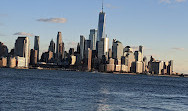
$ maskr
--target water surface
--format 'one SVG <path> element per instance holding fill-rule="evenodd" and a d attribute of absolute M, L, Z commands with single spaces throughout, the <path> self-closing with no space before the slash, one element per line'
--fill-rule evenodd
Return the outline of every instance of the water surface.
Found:
<path fill-rule="evenodd" d="M 85 72 L 71 72 L 51 70 L 27 70 L 5 69 L 0 69 L 0 111 L 66 111 L 130 111 L 140 110 L 147 111 L 188 111 L 188 78 L 165 77 L 161 77 L 140 75 L 125 75 L 105 74 L 99 73 L 97 74 Z"/>

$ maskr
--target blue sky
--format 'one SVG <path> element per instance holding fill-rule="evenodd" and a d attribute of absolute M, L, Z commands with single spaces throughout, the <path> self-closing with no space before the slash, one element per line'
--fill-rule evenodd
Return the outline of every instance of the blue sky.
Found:
<path fill-rule="evenodd" d="M 187 45 L 188 37 L 188 12 L 187 14 L 188 6 L 188 0 L 104 0 L 104 10 L 106 13 L 106 31 L 111 43 L 113 38 L 120 40 L 125 46 L 129 45 L 135 47 L 141 45 L 145 47 L 145 56 L 153 55 L 157 59 L 166 61 L 167 60 L 174 60 L 175 71 L 180 72 L 188 73 L 188 43 Z M 0 41 L 9 47 L 9 49 L 13 48 L 15 41 L 19 35 L 39 35 L 40 37 L 41 52 L 47 51 L 50 41 L 53 38 L 56 42 L 56 36 L 58 31 L 61 31 L 63 35 L 63 39 L 66 48 L 75 47 L 79 40 L 79 36 L 83 35 L 88 38 L 90 29 L 97 28 L 98 22 L 98 15 L 101 10 L 101 0 L 0 0 Z M 33 48 L 33 36 L 30 36 L 31 48 Z"/>

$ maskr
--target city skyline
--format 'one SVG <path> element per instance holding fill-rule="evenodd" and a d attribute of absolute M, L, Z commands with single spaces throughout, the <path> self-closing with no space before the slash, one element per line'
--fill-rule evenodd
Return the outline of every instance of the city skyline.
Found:
<path fill-rule="evenodd" d="M 157 23 L 152 23 L 153 16 L 150 22 L 144 22 L 146 26 L 145 29 L 141 29 L 142 24 L 142 20 L 135 20 L 135 17 L 132 17 L 133 21 L 131 23 L 134 25 L 126 25 L 124 30 L 119 22 L 118 24 L 122 27 L 116 28 L 119 27 L 113 22 L 119 19 L 115 18 L 114 20 L 114 13 L 119 14 L 124 7 L 117 7 L 121 4 L 114 5 L 110 5 L 110 2 L 115 3 L 109 0 L 110 1 L 105 1 L 105 12 L 107 12 L 107 27 L 106 33 L 110 39 L 110 44 L 113 38 L 119 40 L 123 43 L 124 47 L 128 45 L 133 46 L 144 45 L 146 48 L 145 55 L 154 55 L 157 59 L 166 60 L 171 59 L 175 61 L 175 71 L 180 72 L 188 72 L 186 68 L 188 60 L 186 57 L 187 52 L 186 35 L 185 28 L 180 27 L 182 25 L 187 25 L 187 23 L 183 23 L 183 21 L 177 23 L 171 24 L 173 20 L 165 24 L 167 18 L 175 14 L 182 11 L 180 6 L 186 6 L 188 2 L 179 2 L 175 0 L 171 3 L 162 1 L 154 2 L 145 2 L 151 4 L 155 3 L 162 7 L 166 7 L 172 10 L 177 9 L 179 10 L 176 12 L 171 12 L 172 15 L 163 15 L 164 14 L 168 14 L 166 13 L 161 14 L 164 16 L 164 20 L 158 20 L 162 22 L 159 26 Z M 63 41 L 65 41 L 65 48 L 67 43 L 72 43 L 75 47 L 79 41 L 79 35 L 84 35 L 88 40 L 89 36 L 89 30 L 97 28 L 97 23 L 98 13 L 101 9 L 100 1 L 94 1 L 99 4 L 96 5 L 94 13 L 91 13 L 92 17 L 89 19 L 96 21 L 96 23 L 89 23 L 90 20 L 84 19 L 85 23 L 84 26 L 80 25 L 81 29 L 77 28 L 76 26 L 72 25 L 66 29 L 66 27 L 71 21 L 65 16 L 68 16 L 68 11 L 64 14 L 65 18 L 57 19 L 57 14 L 56 16 L 49 14 L 52 17 L 48 19 L 41 18 L 37 19 L 35 25 L 42 27 L 42 29 L 38 28 L 32 30 L 31 27 L 27 27 L 22 26 L 24 23 L 18 20 L 22 25 L 21 26 L 10 24 L 6 22 L 5 18 L 9 18 L 10 14 L 5 15 L 7 10 L 5 10 L 5 14 L 0 10 L 1 17 L 0 21 L 1 25 L 0 26 L 3 30 L 0 31 L 1 35 L 0 36 L 1 40 L 4 44 L 8 46 L 9 50 L 14 47 L 11 45 L 14 44 L 15 39 L 17 39 L 18 35 L 25 35 L 29 36 L 29 35 L 33 34 L 29 41 L 33 41 L 35 35 L 39 35 L 41 38 L 41 42 L 40 46 L 42 51 L 46 51 L 52 38 L 56 38 L 57 31 L 62 31 Z M 60 21 L 63 22 L 68 21 L 64 24 L 41 23 L 38 21 L 49 22 L 47 21 L 56 22 Z M 178 14 L 182 16 L 176 18 L 182 19 L 186 20 L 187 16 L 186 14 Z M 155 24 L 150 31 L 146 34 L 148 27 L 151 25 Z M 75 35 L 70 33 L 71 32 L 70 28 L 72 27 L 76 34 Z M 33 25 L 28 21 L 32 19 L 23 19 L 28 22 L 28 26 Z M 121 20 L 123 24 L 129 24 L 129 21 L 125 21 Z M 87 11 L 79 12 L 79 14 L 89 13 Z M 134 27 L 135 23 L 134 22 L 138 23 L 138 28 Z M 183 36 L 176 39 L 178 34 Z M 179 28 L 174 27 L 174 30 L 171 26 L 176 26 L 176 24 Z M 153 15 L 151 13 L 146 11 L 145 13 Z M 126 20 L 131 20 L 131 17 L 126 16 L 129 18 Z M 178 32 L 174 33 L 171 31 L 175 30 Z M 8 11 L 11 15 L 11 11 L 12 8 Z M 125 2 L 129 4 L 132 4 L 132 2 Z M 33 42 L 31 42 L 31 47 L 33 47 Z M 48 0 L 46 4 L 51 3 Z M 156 19 L 161 19 L 163 17 L 159 17 Z M 120 0 L 120 2 L 125 3 L 124 1 Z M 14 28 L 14 27 L 18 26 L 18 29 Z M 28 3 L 23 2 L 24 5 Z M 131 12 L 125 11 L 129 14 Z M 44 30 L 51 30 L 48 32 Z M 7 9 L 4 6 L 3 9 Z M 47 9 L 44 6 L 43 9 Z M 72 14 L 76 14 L 74 11 Z M 141 13 L 135 13 L 139 15 Z M 19 19 L 19 17 L 14 17 Z M 115 28 L 110 28 L 114 26 Z M 165 28 L 167 29 L 165 33 Z M 160 37 L 155 37 L 158 35 Z M 89 26 L 85 26 L 89 24 Z M 45 28 L 43 27 L 48 26 Z M 115 16 L 120 17 L 116 15 Z M 27 9 L 30 10 L 32 9 Z M 145 17 L 140 17 L 143 18 Z"/>

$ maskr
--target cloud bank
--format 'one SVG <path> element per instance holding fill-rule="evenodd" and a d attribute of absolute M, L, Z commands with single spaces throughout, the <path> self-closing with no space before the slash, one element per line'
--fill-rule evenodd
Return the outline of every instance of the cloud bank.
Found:
<path fill-rule="evenodd" d="M 13 35 L 17 35 L 26 36 L 32 36 L 34 35 L 29 33 L 23 32 L 16 32 L 18 33 L 14 33 Z"/>
<path fill-rule="evenodd" d="M 42 19 L 37 19 L 37 21 L 41 22 L 45 22 L 58 23 L 66 23 L 67 21 L 67 19 L 63 18 L 40 18 Z"/>
<path fill-rule="evenodd" d="M 174 50 L 183 51 L 185 49 L 183 48 L 171 48 Z"/>

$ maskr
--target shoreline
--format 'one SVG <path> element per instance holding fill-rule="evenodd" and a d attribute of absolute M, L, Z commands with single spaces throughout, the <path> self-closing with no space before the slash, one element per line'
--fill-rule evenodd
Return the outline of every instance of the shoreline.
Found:
<path fill-rule="evenodd" d="M 79 72 L 83 72 L 98 73 L 110 74 L 119 75 L 136 75 L 134 76 L 139 75 L 151 76 L 166 77 L 182 77 L 187 78 L 188 76 L 187 74 L 181 75 L 167 75 L 153 74 L 142 74 L 132 73 L 118 72 L 105 72 L 91 71 L 82 71 L 74 69 L 70 69 L 56 68 L 40 68 L 42 67 L 37 68 L 33 67 L 27 68 L 15 68 L 1 67 L 0 69 L 16 69 L 20 70 L 18 69 L 27 70 L 34 70 L 32 69 L 37 70 L 53 70 L 66 71 Z"/>

